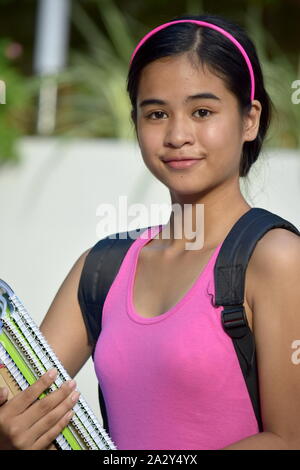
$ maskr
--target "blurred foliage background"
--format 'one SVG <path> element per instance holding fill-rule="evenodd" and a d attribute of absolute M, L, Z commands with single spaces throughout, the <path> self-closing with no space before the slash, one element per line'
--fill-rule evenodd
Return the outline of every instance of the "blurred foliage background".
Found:
<path fill-rule="evenodd" d="M 245 27 L 256 45 L 265 76 L 267 89 L 275 106 L 276 112 L 265 146 L 280 148 L 300 148 L 300 106 L 292 103 L 292 83 L 300 77 L 300 43 L 299 38 L 300 0 L 230 0 L 223 2 L 208 0 L 152 0 L 142 2 L 135 0 L 72 0 L 71 21 L 68 61 L 65 70 L 56 77 L 58 85 L 57 120 L 53 136 L 93 138 L 109 138 L 134 139 L 133 126 L 130 119 L 130 104 L 126 92 L 126 78 L 130 56 L 140 38 L 151 29 L 177 15 L 188 14 L 212 13 L 225 15 Z M 21 135 L 37 136 L 36 123 L 37 107 L 40 79 L 34 75 L 33 68 L 37 8 L 38 0 L 0 0 L 0 79 L 8 83 L 6 105 L 0 105 L 0 164 L 18 160 L 14 144 Z"/>

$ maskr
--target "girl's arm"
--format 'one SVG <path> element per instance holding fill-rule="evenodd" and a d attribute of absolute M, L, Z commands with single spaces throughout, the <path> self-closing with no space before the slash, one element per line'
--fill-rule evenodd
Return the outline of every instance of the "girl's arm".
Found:
<path fill-rule="evenodd" d="M 253 449 L 275 449 L 300 450 L 300 237 L 284 229 L 272 229 L 258 243 L 254 251 L 247 272 L 252 301 L 253 313 L 253 328 L 257 350 L 257 358 L 262 416 L 264 432 L 249 437 L 226 447 L 226 450 Z"/>
<path fill-rule="evenodd" d="M 61 285 L 53 301 L 40 326 L 41 331 L 68 373 L 73 378 L 87 361 L 92 352 L 92 348 L 88 343 L 88 336 L 78 301 L 77 294 L 80 277 L 85 259 L 90 250 L 86 250 L 78 259 L 74 264 L 67 276 Z"/>

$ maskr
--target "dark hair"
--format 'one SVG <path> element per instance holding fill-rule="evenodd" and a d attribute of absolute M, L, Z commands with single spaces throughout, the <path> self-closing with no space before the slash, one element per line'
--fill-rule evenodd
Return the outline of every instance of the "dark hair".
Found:
<path fill-rule="evenodd" d="M 196 24 L 183 22 L 169 26 L 159 31 L 149 38 L 138 50 L 129 69 L 127 80 L 127 90 L 132 106 L 131 117 L 136 127 L 137 112 L 136 104 L 140 75 L 143 68 L 148 64 L 159 58 L 188 52 L 191 60 L 193 53 L 197 55 L 200 63 L 207 66 L 210 70 L 224 80 L 227 87 L 237 97 L 240 112 L 244 114 L 249 108 L 251 89 L 250 74 L 245 61 L 239 50 L 229 39 L 219 32 L 207 27 L 202 27 Z M 247 53 L 252 65 L 255 79 L 255 99 L 259 100 L 262 106 L 259 129 L 255 140 L 244 143 L 240 163 L 239 176 L 243 177 L 247 176 L 251 166 L 257 160 L 267 131 L 270 123 L 272 103 L 265 89 L 263 75 L 255 46 L 245 32 L 242 27 L 218 15 L 205 14 L 203 15 L 196 15 L 178 16 L 171 20 L 190 19 L 206 21 L 214 24 L 229 32 L 244 48 Z"/>

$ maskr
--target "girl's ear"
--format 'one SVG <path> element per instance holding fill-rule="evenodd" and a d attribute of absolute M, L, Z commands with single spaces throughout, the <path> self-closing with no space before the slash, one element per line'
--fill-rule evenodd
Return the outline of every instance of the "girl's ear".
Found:
<path fill-rule="evenodd" d="M 244 118 L 244 141 L 252 141 L 256 139 L 259 130 L 260 118 L 262 108 L 261 103 L 257 100 L 253 100 L 252 103 L 251 109 L 247 113 L 245 117 Z"/>

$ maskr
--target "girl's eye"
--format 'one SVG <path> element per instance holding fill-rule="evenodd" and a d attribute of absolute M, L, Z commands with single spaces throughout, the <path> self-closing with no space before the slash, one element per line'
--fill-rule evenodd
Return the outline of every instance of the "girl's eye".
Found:
<path fill-rule="evenodd" d="M 160 111 L 155 111 L 145 116 L 148 118 L 146 119 L 158 120 L 162 117 L 161 116 L 165 114 L 164 112 Z M 208 117 L 211 113 L 212 112 L 208 110 L 203 108 L 201 108 L 197 110 L 196 109 L 195 113 L 198 112 L 200 113 L 200 117 L 204 118 Z M 156 116 L 156 118 L 150 117 L 152 116 Z"/>
<path fill-rule="evenodd" d="M 200 117 L 208 117 L 209 113 L 210 115 L 211 113 L 212 112 L 206 109 L 201 108 L 195 111 L 196 112 L 200 112 Z"/>
<path fill-rule="evenodd" d="M 148 115 L 147 116 L 148 119 L 158 120 L 156 119 L 151 118 L 151 116 L 156 115 L 160 115 L 165 114 L 164 112 L 160 111 L 157 111 L 153 112 Z"/>

